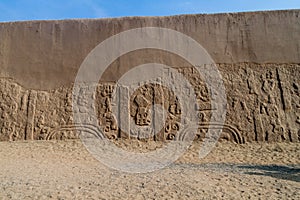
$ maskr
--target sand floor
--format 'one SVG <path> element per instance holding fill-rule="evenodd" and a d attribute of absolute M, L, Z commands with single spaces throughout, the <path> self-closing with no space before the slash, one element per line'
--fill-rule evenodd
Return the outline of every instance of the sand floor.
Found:
<path fill-rule="evenodd" d="M 43 141 L 21 142 L 0 142 L 0 199 L 300 199 L 300 143 L 252 144 L 237 145 L 230 143 L 219 143 L 211 153 L 204 159 L 198 159 L 198 150 L 201 144 L 196 141 L 191 147 L 178 161 L 163 169 L 149 173 L 132 174 L 119 171 L 108 168 L 92 157 L 79 140 L 71 140 L 67 141 Z M 128 142 L 127 147 L 131 147 L 135 145 Z"/>

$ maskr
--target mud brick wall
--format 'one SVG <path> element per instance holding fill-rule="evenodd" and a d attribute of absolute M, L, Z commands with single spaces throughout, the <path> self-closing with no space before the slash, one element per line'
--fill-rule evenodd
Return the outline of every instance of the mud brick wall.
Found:
<path fill-rule="evenodd" d="M 35 21 L 0 23 L 0 141 L 67 139 L 77 138 L 81 131 L 95 131 L 95 127 L 88 124 L 78 127 L 73 123 L 72 88 L 77 71 L 85 58 L 92 49 L 107 38 L 122 31 L 134 28 L 151 26 L 169 28 L 179 31 L 193 38 L 205 48 L 217 65 L 222 75 L 227 94 L 227 111 L 225 125 L 213 124 L 214 128 L 224 128 L 220 139 L 241 143 L 257 141 L 276 142 L 281 141 L 300 142 L 300 10 L 281 11 L 257 12 L 204 15 L 186 15 L 166 17 L 131 17 L 111 19 L 46 21 Z M 98 84 L 95 99 L 99 124 L 106 136 L 112 139 L 121 138 L 140 138 L 140 136 L 121 132 L 118 123 L 120 116 L 114 116 L 111 111 L 115 105 L 111 104 L 114 83 L 121 73 L 141 62 L 154 62 L 166 63 L 172 66 L 190 80 L 195 90 L 199 120 L 199 129 L 195 139 L 203 139 L 207 130 L 211 110 L 209 96 L 205 84 L 194 72 L 193 67 L 176 57 L 157 50 L 147 50 L 147 52 L 136 51 L 123 56 L 110 65 L 111 69 L 106 72 L 104 80 Z M 150 140 L 170 140 L 175 138 L 180 125 L 180 104 L 173 93 L 152 83 L 139 88 L 129 99 L 131 111 L 126 114 L 139 126 L 147 126 L 152 120 L 147 106 L 155 103 L 162 104 L 167 111 L 167 115 L 164 127 L 157 135 L 149 137 Z M 77 99 L 78 104 L 85 104 L 85 99 Z M 161 99 L 154 98 L 161 93 Z"/>

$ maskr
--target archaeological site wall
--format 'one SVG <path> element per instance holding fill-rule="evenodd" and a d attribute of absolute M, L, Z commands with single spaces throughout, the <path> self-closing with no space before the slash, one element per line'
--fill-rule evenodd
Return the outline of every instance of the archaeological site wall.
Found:
<path fill-rule="evenodd" d="M 0 141 L 68 139 L 78 138 L 82 131 L 94 132 L 98 129 L 88 123 L 78 126 L 73 122 L 72 87 L 79 67 L 89 53 L 101 42 L 113 35 L 129 29 L 144 27 L 162 27 L 172 29 L 188 35 L 204 47 L 215 62 L 223 78 L 227 99 L 227 111 L 225 124 L 211 124 L 212 128 L 224 130 L 219 140 L 227 140 L 237 143 L 256 142 L 300 142 L 300 10 L 277 11 L 200 15 L 185 15 L 165 17 L 131 17 L 108 19 L 96 19 L 49 21 L 31 21 L 0 23 Z M 130 52 L 120 57 L 112 63 L 99 82 L 94 96 L 99 126 L 103 129 L 104 135 L 113 140 L 119 138 L 146 139 L 140 135 L 122 132 L 118 126 L 121 114 L 113 115 L 112 110 L 116 105 L 111 103 L 116 81 L 124 73 L 133 67 L 143 63 L 162 63 L 173 67 L 192 83 L 197 101 L 196 108 L 198 113 L 199 127 L 194 140 L 203 140 L 208 129 L 211 109 L 209 93 L 205 84 L 190 64 L 180 57 L 156 49 L 147 49 Z M 128 115 L 134 122 L 136 126 L 148 126 L 153 120 L 149 111 L 153 103 L 162 104 L 167 112 L 164 127 L 157 134 L 147 138 L 147 140 L 171 140 L 175 138 L 180 126 L 181 105 L 175 95 L 166 88 L 154 84 L 142 85 L 128 100 L 130 107 Z M 84 113 L 85 99 L 86 91 L 82 91 L 82 97 L 75 100 L 83 108 L 76 111 Z"/>

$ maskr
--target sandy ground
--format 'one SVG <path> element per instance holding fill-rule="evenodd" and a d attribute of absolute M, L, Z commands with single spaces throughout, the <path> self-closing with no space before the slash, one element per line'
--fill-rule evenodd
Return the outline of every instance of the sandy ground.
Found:
<path fill-rule="evenodd" d="M 92 157 L 79 140 L 71 140 L 67 141 L 44 141 L 22 142 L 0 142 L 0 199 L 300 199 L 300 144 L 295 143 L 263 144 L 251 144 L 237 145 L 230 143 L 219 143 L 211 153 L 204 159 L 198 159 L 198 150 L 201 145 L 198 141 L 191 146 L 190 150 L 177 161 L 166 168 L 149 173 L 136 174 L 121 172 L 108 168 Z M 138 145 L 129 142 L 125 145 L 132 148 Z"/>

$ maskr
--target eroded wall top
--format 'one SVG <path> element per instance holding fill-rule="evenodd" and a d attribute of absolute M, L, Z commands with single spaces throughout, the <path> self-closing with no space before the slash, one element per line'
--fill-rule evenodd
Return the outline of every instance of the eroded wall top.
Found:
<path fill-rule="evenodd" d="M 149 26 L 155 26 L 169 28 L 182 32 L 190 36 L 200 43 L 210 54 L 216 63 L 238 63 L 242 62 L 265 63 L 300 63 L 300 10 L 289 10 L 285 11 L 253 12 L 246 13 L 201 15 L 188 15 L 165 17 L 133 17 L 109 19 L 77 20 L 47 21 L 36 21 L 0 23 L 0 77 L 12 78 L 20 84 L 27 88 L 47 90 L 70 84 L 74 81 L 75 76 L 80 65 L 89 52 L 102 41 L 112 35 L 128 29 Z M 130 64 L 130 60 L 124 63 Z"/>

